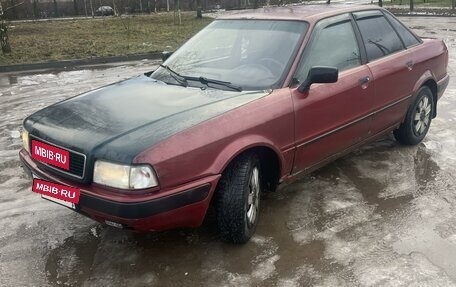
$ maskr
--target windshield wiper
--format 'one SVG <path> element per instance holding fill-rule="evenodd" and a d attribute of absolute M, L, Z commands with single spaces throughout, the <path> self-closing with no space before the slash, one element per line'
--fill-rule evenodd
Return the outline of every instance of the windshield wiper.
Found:
<path fill-rule="evenodd" d="M 384 55 L 386 55 L 390 53 L 390 50 L 385 46 L 381 44 L 376 41 L 373 41 L 371 38 L 370 40 L 369 38 L 368 43 L 370 43 L 376 46 L 383 54 Z M 380 41 L 379 39 L 378 41 Z"/>
<path fill-rule="evenodd" d="M 166 65 L 160 64 L 160 68 L 161 67 L 167 70 L 174 79 L 179 83 L 186 87 L 188 87 L 188 81 L 197 81 L 207 86 L 211 84 L 221 85 L 226 87 L 240 92 L 242 91 L 242 87 L 235 85 L 230 82 L 213 79 L 210 79 L 205 77 L 201 77 L 185 76 L 180 74 L 173 70 L 168 66 Z"/>
<path fill-rule="evenodd" d="M 242 87 L 235 85 L 230 82 L 218 80 L 205 78 L 206 77 L 198 77 L 200 78 L 195 78 L 203 84 L 209 86 L 210 83 L 224 86 L 240 92 L 242 91 Z"/>
<path fill-rule="evenodd" d="M 166 65 L 160 64 L 159 66 L 163 68 L 169 72 L 172 78 L 182 85 L 182 86 L 187 87 L 188 87 L 188 82 L 186 77 L 181 75 L 173 70 L 168 66 Z"/>

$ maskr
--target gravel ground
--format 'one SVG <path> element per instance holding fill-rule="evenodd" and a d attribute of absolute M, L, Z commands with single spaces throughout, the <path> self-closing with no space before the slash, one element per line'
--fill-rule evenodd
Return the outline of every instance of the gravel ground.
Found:
<path fill-rule="evenodd" d="M 402 17 L 403 21 L 422 35 L 444 38 L 450 50 L 450 73 L 453 78 L 439 105 L 439 113 L 423 143 L 415 147 L 402 147 L 388 137 L 334 162 L 308 176 L 265 197 L 256 234 L 249 243 L 238 247 L 222 243 L 211 228 L 186 229 L 141 235 L 101 225 L 58 205 L 40 199 L 38 195 L 31 192 L 31 181 L 22 173 L 17 153 L 21 146 L 21 122 L 26 116 L 43 107 L 76 94 L 147 71 L 156 64 L 148 60 L 106 69 L 34 74 L 0 74 L 0 286 L 291 286 L 456 286 L 456 110 L 456 18 Z"/>

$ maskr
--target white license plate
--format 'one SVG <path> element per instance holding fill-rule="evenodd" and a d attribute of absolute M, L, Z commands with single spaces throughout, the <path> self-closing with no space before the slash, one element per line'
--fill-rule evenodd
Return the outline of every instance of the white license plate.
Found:
<path fill-rule="evenodd" d="M 70 202 L 65 201 L 58 199 L 45 195 L 41 195 L 41 198 L 57 203 L 64 206 L 68 207 L 72 209 L 75 209 L 75 204 Z"/>
<path fill-rule="evenodd" d="M 44 199 L 48 200 L 61 205 L 68 207 L 72 209 L 75 209 L 75 204 L 73 203 L 62 200 L 45 195 L 42 195 L 41 193 L 41 198 Z M 32 172 L 32 177 L 37 179 L 41 179 L 41 178 L 33 173 Z"/>

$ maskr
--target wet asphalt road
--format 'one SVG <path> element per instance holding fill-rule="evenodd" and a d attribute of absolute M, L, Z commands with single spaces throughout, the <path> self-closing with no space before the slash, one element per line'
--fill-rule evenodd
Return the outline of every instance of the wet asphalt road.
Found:
<path fill-rule="evenodd" d="M 178 230 L 142 235 L 101 225 L 58 205 L 40 199 L 38 195 L 31 192 L 31 182 L 20 169 L 17 153 L 21 146 L 19 135 L 22 119 L 38 109 L 81 92 L 147 71 L 155 64 L 147 61 L 101 70 L 86 70 L 56 73 L 20 75 L 0 75 L 0 286 L 322 286 L 456 286 L 456 80 L 456 18 L 414 18 L 400 18 L 421 35 L 444 38 L 450 50 L 450 84 L 439 105 L 439 113 L 423 143 L 415 147 L 402 147 L 389 137 L 340 159 L 296 182 L 264 197 L 259 225 L 255 237 L 246 245 L 236 246 L 222 243 L 210 227 Z"/>

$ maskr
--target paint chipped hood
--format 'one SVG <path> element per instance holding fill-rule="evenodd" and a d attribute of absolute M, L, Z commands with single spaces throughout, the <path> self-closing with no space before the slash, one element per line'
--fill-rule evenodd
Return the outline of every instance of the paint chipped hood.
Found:
<path fill-rule="evenodd" d="M 89 159 L 101 158 L 117 162 L 130 163 L 138 153 L 177 133 L 267 95 L 266 91 L 248 91 L 242 92 L 211 89 L 205 89 L 168 85 L 142 75 L 89 92 L 63 101 L 38 111 L 25 119 L 24 126 L 29 132 L 32 137 L 37 137 L 48 142 L 86 154 Z"/>

